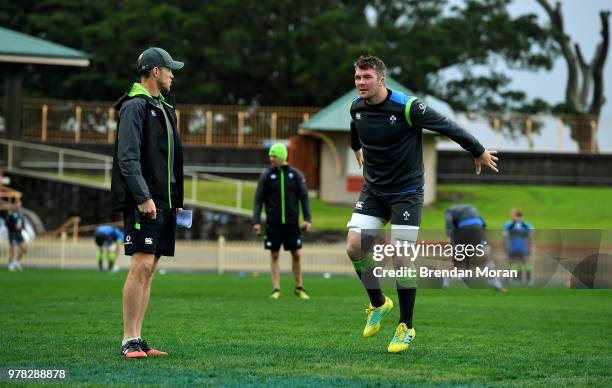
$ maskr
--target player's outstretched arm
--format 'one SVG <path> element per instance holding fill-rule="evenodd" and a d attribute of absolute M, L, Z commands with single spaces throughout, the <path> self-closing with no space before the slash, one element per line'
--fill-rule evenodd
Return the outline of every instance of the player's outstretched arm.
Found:
<path fill-rule="evenodd" d="M 490 151 L 485 149 L 478 141 L 475 137 L 451 120 L 435 111 L 416 99 L 412 101 L 409 112 L 410 112 L 409 123 L 416 126 L 434 131 L 446 136 L 457 143 L 474 156 L 476 174 L 480 174 L 483 165 L 488 168 L 498 173 L 497 163 L 498 159 L 495 155 L 498 151 Z"/>
<path fill-rule="evenodd" d="M 475 163 L 475 168 L 476 174 L 481 174 L 482 165 L 497 173 L 499 173 L 497 166 L 498 157 L 496 155 L 498 151 L 490 151 L 485 149 L 485 150 L 479 157 L 474 159 Z"/>

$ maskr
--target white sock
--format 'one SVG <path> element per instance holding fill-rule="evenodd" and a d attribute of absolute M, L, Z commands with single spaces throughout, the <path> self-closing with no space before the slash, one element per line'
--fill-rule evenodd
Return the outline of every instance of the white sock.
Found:
<path fill-rule="evenodd" d="M 134 340 L 138 340 L 141 338 L 138 337 L 134 337 L 136 338 L 132 338 L 124 339 L 122 342 L 122 346 L 124 346 L 129 342 Z"/>

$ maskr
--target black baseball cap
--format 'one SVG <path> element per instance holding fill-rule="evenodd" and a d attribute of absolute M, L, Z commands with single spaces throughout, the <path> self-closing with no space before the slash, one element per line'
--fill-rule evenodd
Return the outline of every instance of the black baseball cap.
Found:
<path fill-rule="evenodd" d="M 184 67 L 184 62 L 174 61 L 170 55 L 167 51 L 161 48 L 155 47 L 150 47 L 141 53 L 137 61 L 137 70 L 146 70 L 151 69 L 155 67 L 165 67 L 174 70 L 178 70 Z"/>

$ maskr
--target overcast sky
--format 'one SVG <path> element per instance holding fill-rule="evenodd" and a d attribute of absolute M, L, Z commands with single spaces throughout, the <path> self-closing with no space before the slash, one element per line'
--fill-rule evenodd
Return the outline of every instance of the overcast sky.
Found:
<path fill-rule="evenodd" d="M 565 29 L 575 42 L 580 44 L 583 54 L 588 61 L 592 59 L 597 45 L 601 39 L 600 35 L 601 25 L 598 12 L 605 9 L 612 10 L 612 0 L 561 0 L 565 22 Z M 518 89 L 525 90 L 532 97 L 539 97 L 552 103 L 561 102 L 564 98 L 567 75 L 567 68 L 564 60 L 561 56 L 556 62 L 553 70 L 549 72 L 512 72 L 514 80 L 513 86 Z M 509 10 L 514 14 L 533 13 L 537 14 L 542 24 L 548 24 L 549 19 L 542 7 L 534 0 L 515 0 Z M 607 100 L 602 112 L 604 116 L 612 116 L 612 76 L 611 49 L 608 54 L 604 72 L 604 83 Z M 556 4 L 556 0 L 549 0 L 552 5 Z"/>

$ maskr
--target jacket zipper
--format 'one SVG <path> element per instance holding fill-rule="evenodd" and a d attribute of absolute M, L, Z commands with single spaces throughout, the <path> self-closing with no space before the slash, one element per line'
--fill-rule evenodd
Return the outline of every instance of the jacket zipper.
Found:
<path fill-rule="evenodd" d="M 168 186 L 168 198 L 169 208 L 172 209 L 171 194 L 171 180 L 170 161 L 170 157 L 171 153 L 170 148 L 170 133 L 167 127 L 170 123 L 171 124 L 163 107 L 163 103 L 164 102 L 160 101 L 160 105 L 159 107 L 154 104 L 151 105 L 162 110 L 162 114 L 164 118 L 165 127 L 167 135 L 167 152 L 168 156 L 167 161 L 167 168 L 168 176 L 167 180 Z"/>

